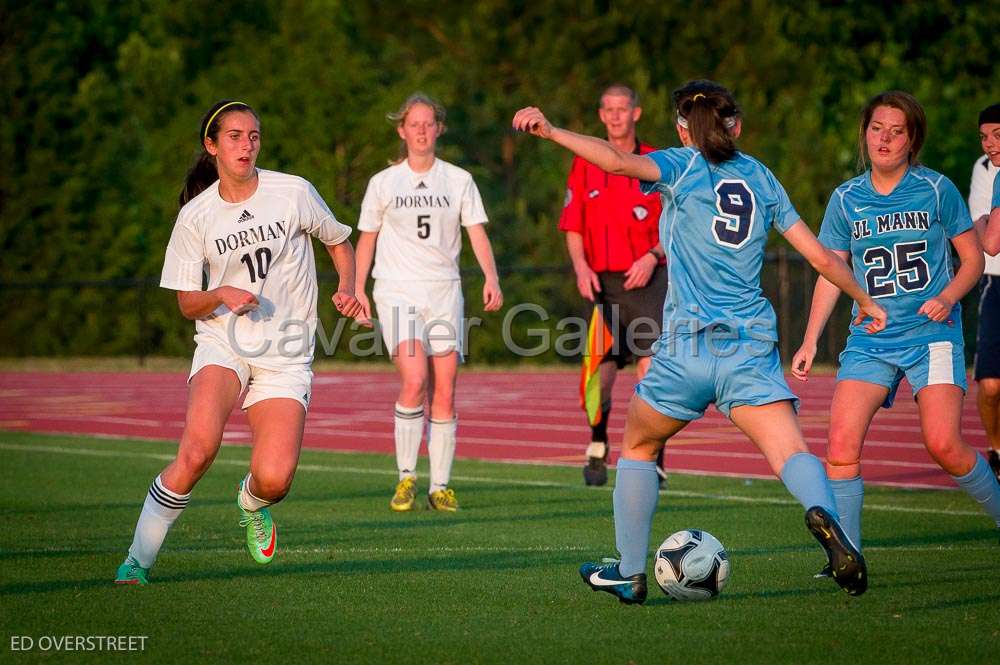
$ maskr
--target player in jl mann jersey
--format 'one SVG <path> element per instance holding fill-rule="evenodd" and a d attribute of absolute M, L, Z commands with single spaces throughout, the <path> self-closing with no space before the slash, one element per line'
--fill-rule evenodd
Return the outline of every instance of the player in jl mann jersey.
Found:
<path fill-rule="evenodd" d="M 660 223 L 660 239 L 668 257 L 669 280 L 661 335 L 649 372 L 644 376 L 630 402 L 613 497 L 616 540 L 620 561 L 582 564 L 579 574 L 592 589 L 609 592 L 625 603 L 644 603 L 649 534 L 658 499 L 657 454 L 669 439 L 702 414 L 712 402 L 757 445 L 775 473 L 806 510 L 806 525 L 827 551 L 840 585 L 855 596 L 867 589 L 866 563 L 839 526 L 834 499 L 821 461 L 809 453 L 795 417 L 797 399 L 785 382 L 776 345 L 776 316 L 761 292 L 760 275 L 767 238 L 772 225 L 819 271 L 858 300 L 869 329 L 876 332 L 885 325 L 885 314 L 854 280 L 845 262 L 820 244 L 793 208 L 783 187 L 764 164 L 738 151 L 735 143 L 742 130 L 742 116 L 730 91 L 715 82 L 701 80 L 688 82 L 674 93 L 677 132 L 684 146 L 635 156 L 605 141 L 552 126 L 539 109 L 531 107 L 516 112 L 513 127 L 553 141 L 607 171 L 641 179 L 645 190 L 660 192 L 664 208 Z"/>
<path fill-rule="evenodd" d="M 873 97 L 862 111 L 859 151 L 862 163 L 870 162 L 870 169 L 837 187 L 829 201 L 818 239 L 846 260 L 849 256 L 857 279 L 890 316 L 887 328 L 876 336 L 866 335 L 857 325 L 852 326 L 840 363 L 831 408 L 827 465 L 842 522 L 851 540 L 861 548 L 861 511 L 864 493 L 860 460 L 865 436 L 877 409 L 890 407 L 903 377 L 911 384 L 917 403 L 924 443 L 931 457 L 1000 524 L 1000 487 L 985 459 L 963 441 L 961 430 L 962 404 L 967 387 L 960 299 L 974 287 L 984 271 L 983 250 L 962 197 L 949 179 L 917 162 L 927 129 L 924 111 L 912 94 L 890 90 Z M 794 375 L 805 380 L 815 356 L 817 341 L 835 305 L 840 290 L 821 276 L 816 285 L 805 337 L 791 364 Z M 961 259 L 957 273 L 952 270 L 951 247 Z M 829 576 L 825 568 L 816 577 Z"/>
<path fill-rule="evenodd" d="M 374 297 L 383 338 L 400 373 L 401 385 L 394 412 L 394 435 L 399 479 L 389 508 L 400 513 L 413 509 L 416 493 L 416 464 L 424 429 L 425 401 L 430 403 L 427 452 L 430 460 L 430 480 L 426 502 L 431 509 L 450 512 L 458 509 L 457 497 L 449 482 L 456 446 L 455 382 L 466 331 L 458 260 L 461 247 L 461 232 L 464 227 L 485 279 L 482 295 L 485 312 L 498 311 L 503 301 L 492 249 L 485 228 L 487 216 L 478 190 L 469 172 L 436 157 L 436 141 L 444 131 L 445 108 L 423 93 L 414 93 L 404 103 L 397 113 L 390 114 L 402 142 L 402 159 L 371 177 L 363 202 L 358 227 L 361 232 L 358 242 L 356 291 L 368 317 L 372 309 L 365 293 L 365 284 L 374 258 Z"/>

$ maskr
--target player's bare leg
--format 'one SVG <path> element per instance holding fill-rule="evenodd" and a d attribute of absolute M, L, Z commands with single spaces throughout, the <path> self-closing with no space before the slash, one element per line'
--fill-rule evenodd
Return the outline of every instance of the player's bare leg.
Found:
<path fill-rule="evenodd" d="M 152 567 L 168 531 L 187 505 L 193 488 L 209 467 L 218 452 L 225 423 L 241 391 L 239 380 L 233 370 L 210 364 L 198 371 L 190 382 L 186 421 L 176 457 L 154 480 L 148 492 L 136 526 L 133 542 L 128 555 L 116 574 L 116 583 L 141 585 L 148 583 L 148 570 Z"/>
<path fill-rule="evenodd" d="M 1000 378 L 984 378 L 977 381 L 977 408 L 986 434 L 989 447 L 988 458 L 991 468 L 1000 481 Z"/>
<path fill-rule="evenodd" d="M 240 525 L 246 527 L 246 541 L 248 550 L 256 562 L 263 564 L 271 562 L 276 550 L 277 534 L 268 506 L 280 501 L 289 492 L 298 462 L 302 439 L 306 412 L 302 404 L 296 400 L 288 398 L 271 398 L 255 403 L 246 410 L 252 433 L 252 446 L 250 472 L 239 485 L 238 502 L 241 513 Z"/>
<path fill-rule="evenodd" d="M 429 377 L 428 358 L 422 342 L 417 339 L 409 339 L 401 342 L 393 352 L 393 361 L 399 372 L 401 383 L 394 411 L 394 431 L 398 481 L 389 507 L 396 512 L 405 512 L 414 509 L 416 493 L 416 467 L 424 426 L 424 419 Z"/>
<path fill-rule="evenodd" d="M 641 381 L 648 371 L 651 365 L 652 356 L 642 356 L 638 358 L 636 365 L 636 379 L 637 383 Z M 666 474 L 664 462 L 664 450 L 662 447 L 656 460 L 661 490 L 666 480 Z"/>
<path fill-rule="evenodd" d="M 964 393 L 960 387 L 948 384 L 925 386 L 916 394 L 923 438 L 929 453 L 942 468 L 952 476 L 953 480 L 971 496 L 995 522 L 1000 529 L 1000 485 L 985 459 L 978 454 L 961 438 L 961 418 Z"/>
<path fill-rule="evenodd" d="M 430 484 L 428 494 L 428 504 L 431 509 L 452 512 L 458 509 L 458 503 L 453 490 L 449 487 L 450 475 L 456 447 L 457 418 L 454 405 L 455 397 L 455 389 L 459 360 L 457 350 L 430 356 L 430 368 L 428 384 L 428 391 L 430 395 L 430 419 L 428 437 L 428 450 L 430 465 Z"/>

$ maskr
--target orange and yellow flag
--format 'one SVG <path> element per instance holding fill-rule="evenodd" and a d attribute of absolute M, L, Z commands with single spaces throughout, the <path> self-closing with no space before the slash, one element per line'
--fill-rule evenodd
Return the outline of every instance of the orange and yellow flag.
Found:
<path fill-rule="evenodd" d="M 581 406 L 587 414 L 589 425 L 594 426 L 600 423 L 602 416 L 602 401 L 599 370 L 600 365 L 607 353 L 612 349 L 613 338 L 599 307 L 595 305 L 588 328 L 587 345 L 584 353 L 580 384 Z"/>

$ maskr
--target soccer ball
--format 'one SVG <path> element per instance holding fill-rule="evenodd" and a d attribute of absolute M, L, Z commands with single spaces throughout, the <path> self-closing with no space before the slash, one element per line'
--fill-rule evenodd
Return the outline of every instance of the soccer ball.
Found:
<path fill-rule="evenodd" d="M 727 553 L 719 540 L 705 531 L 691 529 L 676 532 L 668 537 L 656 551 L 654 570 L 657 583 L 666 594 L 677 600 L 705 600 L 717 597 L 728 580 L 730 569 Z"/>

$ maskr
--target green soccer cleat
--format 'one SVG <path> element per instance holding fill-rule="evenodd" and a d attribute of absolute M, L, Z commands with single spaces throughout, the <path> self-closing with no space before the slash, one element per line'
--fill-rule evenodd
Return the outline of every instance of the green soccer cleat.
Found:
<path fill-rule="evenodd" d="M 246 542 L 248 551 L 254 560 L 261 564 L 268 564 L 272 559 L 276 549 L 277 534 L 275 526 L 267 508 L 262 508 L 257 511 L 247 511 L 240 506 L 241 518 L 239 524 L 246 528 Z"/>
<path fill-rule="evenodd" d="M 132 556 L 128 556 L 124 562 L 118 567 L 116 575 L 115 584 L 124 585 L 147 585 L 149 569 L 141 567 L 138 563 Z"/>

